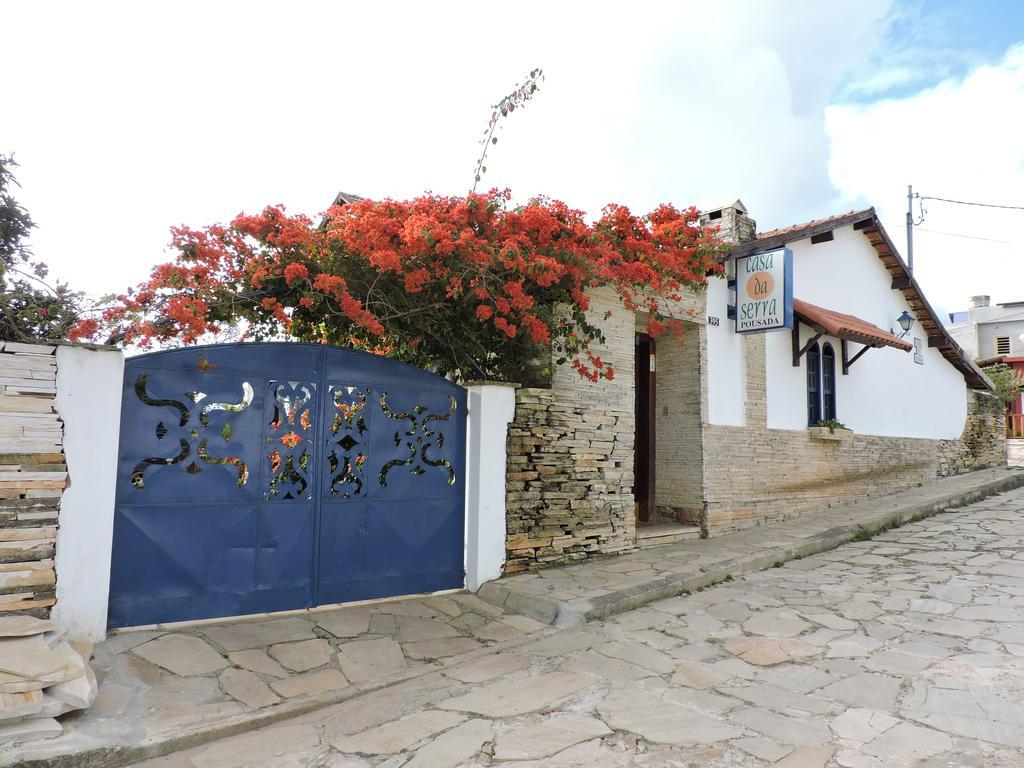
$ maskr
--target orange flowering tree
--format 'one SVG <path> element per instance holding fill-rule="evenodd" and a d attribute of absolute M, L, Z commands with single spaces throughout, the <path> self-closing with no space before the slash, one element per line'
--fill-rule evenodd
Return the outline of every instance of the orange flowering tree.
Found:
<path fill-rule="evenodd" d="M 155 267 L 149 280 L 121 296 L 97 318 L 82 321 L 74 331 L 74 338 L 97 338 L 145 348 L 155 343 L 194 343 L 227 327 L 241 327 L 248 339 L 291 338 L 360 347 L 461 379 L 482 378 L 521 381 L 543 360 L 569 364 L 589 379 L 612 378 L 615 372 L 592 348 L 603 339 L 599 320 L 588 315 L 588 288 L 611 287 L 629 309 L 648 314 L 653 335 L 679 328 L 666 312 L 684 287 L 703 289 L 707 275 L 722 272 L 716 257 L 724 250 L 713 229 L 699 225 L 697 210 L 662 205 L 646 216 L 636 216 L 623 206 L 609 205 L 595 222 L 561 202 L 538 198 L 525 205 L 511 205 L 508 191 L 460 197 L 424 196 L 408 201 L 362 201 L 329 209 L 321 224 L 273 206 L 256 215 L 239 215 L 228 225 L 172 229 L 175 260 Z"/>

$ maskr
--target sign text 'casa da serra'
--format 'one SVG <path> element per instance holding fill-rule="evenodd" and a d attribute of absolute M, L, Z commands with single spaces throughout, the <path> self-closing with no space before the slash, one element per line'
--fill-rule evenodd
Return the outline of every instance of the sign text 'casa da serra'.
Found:
<path fill-rule="evenodd" d="M 736 332 L 741 333 L 763 331 L 792 327 L 793 322 L 792 307 L 792 252 L 785 248 L 741 257 L 735 259 L 736 301 Z"/>

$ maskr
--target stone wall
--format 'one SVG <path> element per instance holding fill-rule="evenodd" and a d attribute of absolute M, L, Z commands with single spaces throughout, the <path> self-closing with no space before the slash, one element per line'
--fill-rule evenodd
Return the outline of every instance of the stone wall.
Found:
<path fill-rule="evenodd" d="M 54 557 L 60 499 L 67 475 L 62 446 L 62 423 L 56 411 L 56 374 L 55 347 L 0 342 L 0 614 L 28 614 L 47 618 L 55 601 Z"/>
<path fill-rule="evenodd" d="M 1005 404 L 993 395 L 983 392 L 968 390 L 967 417 L 963 433 L 959 439 L 939 441 L 938 472 L 939 476 L 948 476 L 1007 463 L 1007 447 L 1005 417 Z"/>
<path fill-rule="evenodd" d="M 609 290 L 594 291 L 588 316 L 604 330 L 608 343 L 593 348 L 616 371 L 612 381 L 589 382 L 567 365 L 553 367 L 550 388 L 524 388 L 517 391 L 515 417 L 508 430 L 507 517 L 507 573 L 584 559 L 592 554 L 620 552 L 635 546 L 635 513 L 632 493 L 635 427 L 634 396 L 634 317 Z"/>
<path fill-rule="evenodd" d="M 68 477 L 63 450 L 63 424 L 57 413 L 57 367 L 54 346 L 0 342 L 0 644 L 4 651 L 2 680 L 6 687 L 0 690 L 0 741 L 9 747 L 25 741 L 57 737 L 64 729 L 55 717 L 90 706 L 97 694 L 97 679 L 89 666 L 92 643 L 69 643 L 58 625 L 48 617 L 55 602 L 55 575 L 54 562 L 59 506 Z"/>
<path fill-rule="evenodd" d="M 558 402 L 552 389 L 525 388 L 517 390 L 515 418 L 508 428 L 508 461 L 506 502 L 507 558 L 504 572 L 509 573 L 584 559 L 592 554 L 620 552 L 633 547 L 635 531 L 632 489 L 634 416 L 632 410 L 592 408 L 585 404 L 571 405 Z"/>
<path fill-rule="evenodd" d="M 839 440 L 819 439 L 809 430 L 769 430 L 765 428 L 709 426 L 705 434 L 706 530 L 710 536 L 830 508 L 838 503 L 885 494 L 924 484 L 934 479 L 936 474 L 938 440 L 881 437 L 850 434 Z"/>

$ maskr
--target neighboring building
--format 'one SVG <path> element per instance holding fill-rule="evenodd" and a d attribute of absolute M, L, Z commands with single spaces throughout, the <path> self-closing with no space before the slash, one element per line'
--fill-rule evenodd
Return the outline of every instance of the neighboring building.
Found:
<path fill-rule="evenodd" d="M 1024 301 L 1005 302 L 992 306 L 988 294 L 970 297 L 968 310 L 950 313 L 948 329 L 950 333 L 981 368 L 1001 363 L 1011 367 L 1019 379 L 1024 383 Z M 1006 425 L 1009 463 L 1024 467 L 1024 395 L 1019 395 L 1016 400 L 1007 404 Z"/>
<path fill-rule="evenodd" d="M 614 382 L 589 383 L 567 368 L 556 368 L 550 387 L 518 390 L 516 416 L 510 427 L 507 484 L 507 573 L 694 535 L 707 536 L 807 513 L 842 500 L 893 492 L 950 474 L 1005 462 L 1002 406 L 990 393 L 991 384 L 945 329 L 901 259 L 872 208 L 760 234 L 741 201 L 703 214 L 734 245 L 727 270 L 732 273 L 735 258 L 791 249 L 794 330 L 739 334 L 728 314 L 735 295 L 725 279 L 712 278 L 705 293 L 687 292 L 674 314 L 685 321 L 683 336 L 646 337 L 646 318 L 627 311 L 613 293 L 595 292 L 591 310 L 596 321 L 611 313 L 602 324 L 607 341 L 599 353 L 617 369 Z M 831 417 L 850 428 L 833 432 L 816 424 Z M 900 317 L 911 329 L 900 331 Z"/>
<path fill-rule="evenodd" d="M 1005 415 L 1008 464 L 1015 466 L 1024 466 L 1024 392 L 1020 392 L 1016 398 L 1005 405 Z M 976 361 L 979 366 L 985 368 L 989 366 L 1001 364 L 1009 366 L 1020 385 L 1024 389 L 1024 355 L 1002 354 Z"/>
<path fill-rule="evenodd" d="M 1006 431 L 1008 464 L 1015 466 L 1024 466 L 1024 391 L 1017 398 L 1006 405 Z M 1024 356 L 1005 355 L 992 358 L 988 360 L 979 361 L 979 364 L 986 365 L 1001 363 L 1010 366 L 1020 384 L 1024 388 Z"/>
<path fill-rule="evenodd" d="M 1024 356 L 1024 301 L 1005 302 L 991 306 L 989 295 L 971 296 L 968 310 L 949 313 L 949 323 L 947 327 L 950 334 L 973 360 L 988 360 L 995 357 L 1010 356 Z"/>

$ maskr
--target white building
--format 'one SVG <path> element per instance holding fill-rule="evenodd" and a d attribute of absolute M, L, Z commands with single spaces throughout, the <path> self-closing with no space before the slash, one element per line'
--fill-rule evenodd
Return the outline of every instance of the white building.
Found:
<path fill-rule="evenodd" d="M 997 357 L 1014 356 L 1024 356 L 1024 301 L 1009 302 L 992 305 L 988 294 L 970 297 L 968 310 L 950 313 L 947 327 L 950 334 L 973 360 L 990 360 Z"/>

